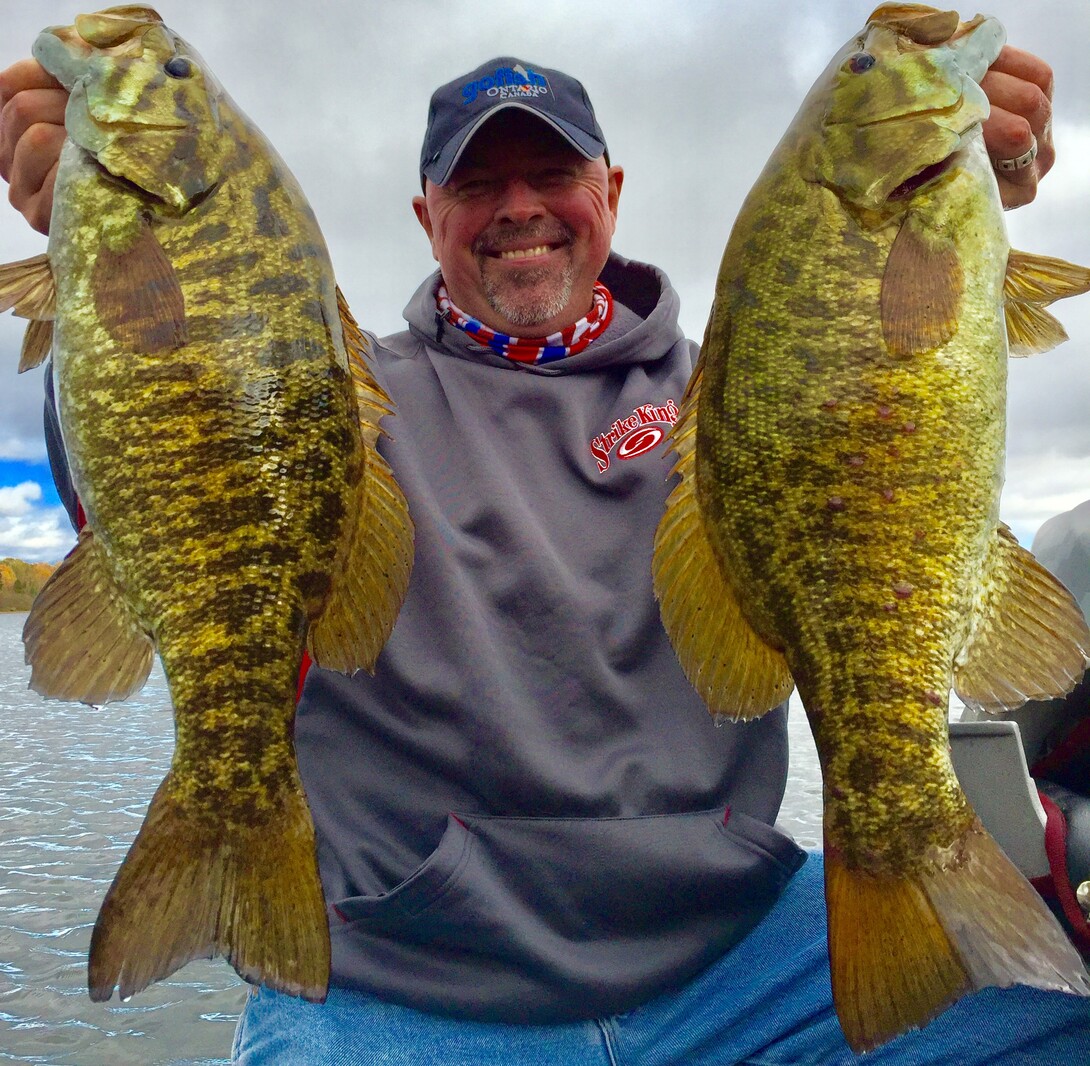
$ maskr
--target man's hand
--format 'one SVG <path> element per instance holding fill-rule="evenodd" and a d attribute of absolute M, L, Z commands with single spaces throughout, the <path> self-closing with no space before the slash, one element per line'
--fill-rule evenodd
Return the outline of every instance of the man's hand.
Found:
<path fill-rule="evenodd" d="M 64 116 L 68 93 L 34 60 L 28 59 L 16 63 L 0 73 L 0 176 L 10 184 L 9 201 L 37 231 L 48 232 L 59 155 L 65 137 Z"/>
<path fill-rule="evenodd" d="M 1051 125 L 1052 112 L 1053 74 L 1049 65 L 1034 55 L 1006 45 L 980 83 L 992 105 L 991 114 L 983 125 L 984 138 L 988 153 L 993 161 L 1018 158 L 1030 150 L 1036 140 L 1037 155 L 1032 164 L 1017 170 L 996 170 L 1003 206 L 1008 209 L 1028 204 L 1035 198 L 1038 181 L 1049 171 L 1055 159 Z"/>

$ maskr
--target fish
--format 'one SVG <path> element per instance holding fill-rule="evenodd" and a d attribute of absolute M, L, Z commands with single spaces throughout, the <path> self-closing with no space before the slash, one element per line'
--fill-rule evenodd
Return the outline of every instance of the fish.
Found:
<path fill-rule="evenodd" d="M 958 784 L 950 759 L 947 720 L 951 688 L 968 704 L 994 711 L 1068 691 L 1084 673 L 1090 633 L 1071 595 L 1017 541 L 998 516 L 1003 475 L 1007 356 L 1047 351 L 1067 336 L 1047 305 L 1090 288 L 1090 271 L 1057 259 L 1010 250 L 998 189 L 980 128 L 990 106 L 979 82 L 1005 42 L 1000 22 L 912 4 L 882 4 L 821 74 L 743 203 L 726 245 L 701 352 L 671 436 L 678 478 L 654 538 L 654 585 L 663 620 L 687 677 L 715 715 L 746 721 L 768 712 L 798 688 L 822 768 L 825 883 L 832 993 L 846 1042 L 858 1053 L 925 1023 L 972 989 L 1018 983 L 1085 996 L 1090 988 L 1082 961 L 1036 893 L 983 828 Z"/>
<path fill-rule="evenodd" d="M 150 8 L 131 4 L 77 17 L 71 26 L 46 28 L 35 41 L 33 55 L 70 91 L 47 252 L 0 269 L 0 306 L 30 320 L 19 370 L 41 364 L 50 352 L 65 450 L 86 520 L 75 547 L 39 593 L 23 632 L 31 688 L 47 697 L 100 705 L 140 690 L 157 652 L 169 684 L 176 738 L 171 765 L 102 904 L 91 936 L 87 984 L 92 1000 L 126 999 L 196 958 L 224 956 L 243 979 L 317 1002 L 327 995 L 330 961 L 329 922 L 317 866 L 315 832 L 296 764 L 293 733 L 297 686 L 305 652 L 316 665 L 346 673 L 372 669 L 399 611 L 411 568 L 414 531 L 405 499 L 377 448 L 381 419 L 393 409 L 367 365 L 368 342 L 338 288 L 322 233 L 298 183 L 263 135 L 229 98 L 199 55 Z"/>

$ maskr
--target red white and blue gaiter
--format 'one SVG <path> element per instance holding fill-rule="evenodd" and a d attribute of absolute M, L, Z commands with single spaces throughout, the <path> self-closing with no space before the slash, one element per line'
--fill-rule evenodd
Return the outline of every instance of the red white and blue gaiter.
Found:
<path fill-rule="evenodd" d="M 529 364 L 541 364 L 568 357 L 582 351 L 609 326 L 613 311 L 613 299 L 607 287 L 599 281 L 595 283 L 593 291 L 593 305 L 588 315 L 563 330 L 542 338 L 525 338 L 513 337 L 492 329 L 458 309 L 450 299 L 442 281 L 437 292 L 437 310 L 444 320 L 467 333 L 497 353 L 517 362 Z"/>

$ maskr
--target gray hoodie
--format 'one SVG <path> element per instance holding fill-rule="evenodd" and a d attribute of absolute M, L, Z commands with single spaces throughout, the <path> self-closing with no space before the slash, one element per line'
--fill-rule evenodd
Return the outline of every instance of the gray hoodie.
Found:
<path fill-rule="evenodd" d="M 416 529 L 416 555 L 408 597 L 373 677 L 310 670 L 295 731 L 301 772 L 318 831 L 321 873 L 332 911 L 333 981 L 422 1009 L 480 1019 L 538 1023 L 619 1013 L 688 980 L 737 942 L 766 913 L 804 854 L 773 826 L 786 780 L 787 746 L 783 707 L 755 722 L 717 727 L 681 672 L 658 617 L 649 575 L 653 536 L 671 481 L 666 439 L 696 356 L 677 324 L 678 296 L 658 269 L 612 256 L 601 276 L 617 302 L 611 327 L 582 353 L 535 368 L 511 363 L 436 317 L 433 274 L 405 308 L 409 329 L 374 346 L 376 376 L 398 406 L 382 448 L 408 498 Z"/>

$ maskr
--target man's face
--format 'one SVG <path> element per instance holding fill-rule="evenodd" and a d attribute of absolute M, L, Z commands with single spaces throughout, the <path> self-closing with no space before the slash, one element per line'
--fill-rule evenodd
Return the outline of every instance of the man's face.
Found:
<path fill-rule="evenodd" d="M 607 168 L 604 159 L 588 161 L 542 121 L 520 110 L 506 109 L 486 123 L 469 144 L 445 187 L 427 181 L 425 195 L 414 198 L 414 209 L 429 238 L 452 302 L 462 310 L 501 332 L 524 337 L 549 335 L 577 321 L 591 309 L 593 286 L 607 258 L 616 223 L 617 205 L 623 174 L 620 167 Z"/>

